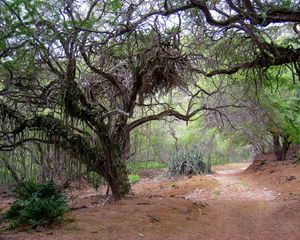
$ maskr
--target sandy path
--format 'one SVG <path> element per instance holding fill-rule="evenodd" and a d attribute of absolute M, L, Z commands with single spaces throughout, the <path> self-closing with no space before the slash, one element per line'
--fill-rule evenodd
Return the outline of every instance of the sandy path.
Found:
<path fill-rule="evenodd" d="M 283 239 L 292 240 L 300 240 L 300 201 L 284 201 L 280 198 L 281 193 L 271 190 L 266 187 L 257 186 L 247 181 L 240 176 L 238 174 L 246 168 L 237 168 L 235 169 L 218 170 L 216 174 L 208 176 L 217 181 L 217 186 L 212 189 L 197 189 L 192 193 L 187 195 L 187 199 L 196 202 L 206 202 L 213 207 L 212 215 L 209 221 L 215 230 L 212 236 L 209 230 L 206 237 L 201 239 L 209 239 L 213 240 L 230 239 L 271 240 L 279 240 Z"/>
<path fill-rule="evenodd" d="M 273 200 L 280 194 L 265 187 L 256 186 L 242 179 L 238 178 L 237 174 L 241 172 L 247 168 L 245 167 L 242 168 L 219 170 L 215 172 L 217 173 L 210 176 L 208 176 L 217 182 L 217 186 L 212 190 L 208 189 L 203 189 L 199 188 L 189 195 L 188 198 L 203 201 L 212 200 L 210 199 L 219 200 L 224 200 L 241 201 L 239 200 L 248 201 L 268 201 Z"/>

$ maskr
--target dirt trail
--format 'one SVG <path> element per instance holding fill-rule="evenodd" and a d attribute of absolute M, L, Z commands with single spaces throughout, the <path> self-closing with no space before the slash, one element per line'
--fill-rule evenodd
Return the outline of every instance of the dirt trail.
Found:
<path fill-rule="evenodd" d="M 211 212 L 212 216 L 210 224 L 214 230 L 213 236 L 210 231 L 206 234 L 209 238 L 204 237 L 200 239 L 267 239 L 284 239 L 293 240 L 300 239 L 300 204 L 299 200 L 289 201 L 281 198 L 281 193 L 274 190 L 269 189 L 265 186 L 257 186 L 255 182 L 244 179 L 240 174 L 245 168 L 237 168 L 233 169 L 220 170 L 215 174 L 209 177 L 217 181 L 217 185 L 212 189 L 197 189 L 186 198 L 195 202 L 203 201 L 214 207 Z"/>
<path fill-rule="evenodd" d="M 249 165 L 247 164 L 242 164 L 244 165 L 239 165 L 234 167 L 230 167 L 227 169 L 228 168 L 218 170 L 217 168 L 216 173 L 220 175 L 224 175 L 235 174 L 243 172 Z"/>
<path fill-rule="evenodd" d="M 212 191 L 207 189 L 196 189 L 193 193 L 188 196 L 188 199 L 195 200 L 205 201 L 212 200 L 218 200 L 241 201 L 239 200 L 248 201 L 267 201 L 274 200 L 279 193 L 271 190 L 266 187 L 259 187 L 252 184 L 244 180 L 238 178 L 237 175 L 247 168 L 243 167 L 245 168 L 240 168 L 216 171 L 217 174 L 209 176 L 213 179 L 217 181 L 217 185 Z"/>
<path fill-rule="evenodd" d="M 30 233 L 24 232 L 7 233 L 0 237 L 1 240 L 31 240 L 35 239 L 52 240 L 77 240 L 81 239 L 88 240 L 118 240 L 200 240 L 241 240 L 245 239 L 254 240 L 300 240 L 300 198 L 283 199 L 280 192 L 263 185 L 257 185 L 255 179 L 244 176 L 240 173 L 241 169 L 234 168 L 229 170 L 217 170 L 217 174 L 206 176 L 183 177 L 172 179 L 159 178 L 151 180 L 145 180 L 133 186 L 135 198 L 123 200 L 102 207 L 103 200 L 96 196 L 91 196 L 80 199 L 79 205 L 88 207 L 72 211 L 67 217 L 67 221 L 63 225 L 54 227 L 38 233 L 34 232 Z M 296 181 L 300 180 L 297 175 Z"/>

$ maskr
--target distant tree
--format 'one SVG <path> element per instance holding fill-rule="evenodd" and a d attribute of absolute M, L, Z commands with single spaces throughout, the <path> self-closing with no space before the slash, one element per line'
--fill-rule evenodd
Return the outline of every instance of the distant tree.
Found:
<path fill-rule="evenodd" d="M 269 69 L 268 74 L 273 81 L 268 82 L 268 84 L 264 86 L 262 99 L 264 99 L 263 106 L 268 110 L 269 126 L 269 130 L 272 136 L 273 140 L 273 150 L 275 154 L 278 161 L 284 161 L 289 148 L 292 143 L 299 144 L 300 142 L 300 98 L 299 94 L 300 90 L 300 85 L 295 84 L 290 87 L 287 83 L 291 77 L 290 75 L 291 73 L 290 69 L 286 67 L 281 69 L 282 73 L 278 75 L 277 71 L 273 69 Z"/>

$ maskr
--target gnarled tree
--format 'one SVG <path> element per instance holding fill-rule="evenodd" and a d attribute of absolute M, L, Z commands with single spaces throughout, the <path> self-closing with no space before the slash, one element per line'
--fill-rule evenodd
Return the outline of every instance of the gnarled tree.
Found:
<path fill-rule="evenodd" d="M 1 113 L 1 150 L 10 151 L 21 145 L 39 142 L 58 145 L 72 156 L 82 161 L 88 168 L 102 175 L 110 186 L 115 199 L 120 199 L 130 191 L 125 164 L 129 154 L 130 132 L 135 128 L 149 121 L 156 120 L 171 116 L 187 121 L 206 107 L 199 108 L 183 113 L 178 112 L 171 106 L 155 100 L 158 93 L 165 93 L 177 87 L 184 87 L 190 78 L 188 75 L 189 63 L 183 47 L 178 39 L 180 26 L 167 33 L 163 33 L 160 23 L 165 20 L 152 19 L 149 24 L 145 21 L 153 15 L 142 15 L 145 11 L 145 6 L 124 3 L 116 5 L 116 1 L 92 1 L 81 6 L 80 1 L 15 1 L 1 0 L 1 47 L 0 51 L 1 83 L 0 109 Z M 151 108 L 154 102 L 157 106 L 156 113 L 139 118 L 135 113 L 136 108 Z"/>

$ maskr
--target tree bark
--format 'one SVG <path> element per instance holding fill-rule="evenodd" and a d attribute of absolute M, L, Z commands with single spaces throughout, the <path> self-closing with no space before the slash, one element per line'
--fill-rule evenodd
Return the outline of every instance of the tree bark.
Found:
<path fill-rule="evenodd" d="M 125 163 L 119 159 L 115 159 L 108 168 L 106 174 L 105 172 L 105 177 L 111 189 L 114 200 L 119 200 L 130 193 L 130 184 L 128 178 L 126 167 Z"/>
<path fill-rule="evenodd" d="M 96 171 L 102 175 L 106 180 L 111 190 L 114 200 L 119 200 L 121 199 L 130 193 L 131 189 L 128 177 L 128 173 L 126 167 L 126 162 L 129 155 L 130 145 L 129 139 L 129 135 L 127 131 L 119 131 L 113 138 L 108 140 L 106 144 L 106 149 L 104 153 L 102 153 L 105 159 L 104 164 L 102 163 Z"/>
<path fill-rule="evenodd" d="M 277 161 L 284 161 L 286 157 L 288 151 L 291 144 L 291 143 L 289 140 L 289 136 L 286 134 L 284 135 L 273 133 L 273 150 L 276 157 Z"/>
<path fill-rule="evenodd" d="M 2 159 L 3 162 L 5 166 L 9 171 L 11 174 L 11 175 L 16 182 L 18 183 L 20 182 L 20 178 L 18 174 L 17 175 L 17 171 L 10 165 L 7 155 L 6 157 L 6 153 Z"/>

